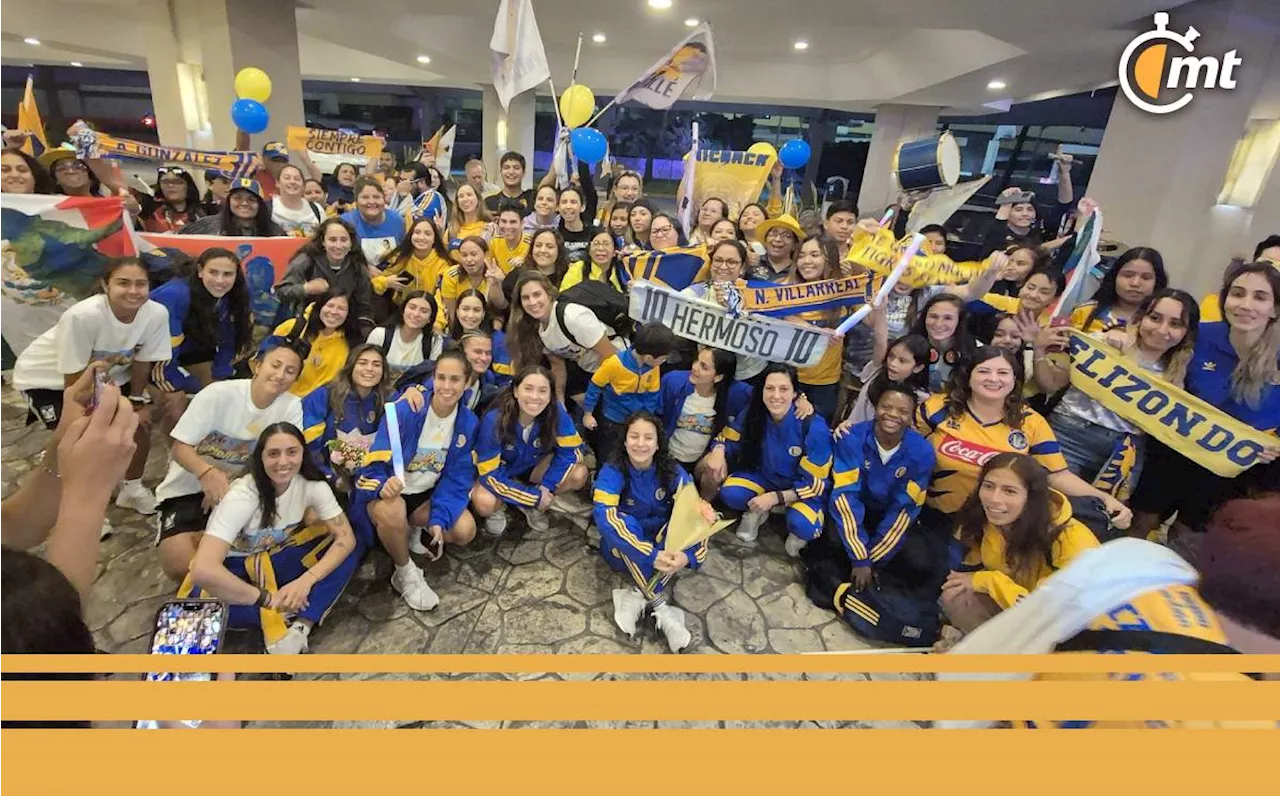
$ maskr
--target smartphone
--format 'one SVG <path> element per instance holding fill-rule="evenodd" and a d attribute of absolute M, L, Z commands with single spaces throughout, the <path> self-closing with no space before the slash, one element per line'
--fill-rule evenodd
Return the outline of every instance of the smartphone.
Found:
<path fill-rule="evenodd" d="M 91 413 L 99 405 L 103 391 L 106 385 L 110 383 L 109 378 L 105 369 L 98 369 L 94 375 L 94 390 L 89 409 Z"/>
<path fill-rule="evenodd" d="M 158 655 L 191 654 L 205 655 L 219 652 L 223 644 L 227 622 L 227 606 L 217 599 L 176 599 L 163 604 L 157 612 L 149 652 Z M 214 678 L 210 672 L 182 673 L 147 673 L 145 680 L 158 682 L 175 681 L 209 681 Z M 140 720 L 134 724 L 137 729 L 157 729 L 157 722 Z M 199 721 L 183 722 L 192 727 L 199 726 Z"/>
<path fill-rule="evenodd" d="M 997 197 L 995 204 L 999 206 L 1016 204 L 1034 202 L 1035 198 L 1035 193 L 1028 191 L 1023 191 L 1021 193 Z"/>
<path fill-rule="evenodd" d="M 1055 329 L 1070 327 L 1071 318 L 1067 315 L 1062 315 L 1052 319 L 1049 326 Z M 1063 352 L 1066 350 L 1065 346 L 1059 345 L 1051 345 L 1046 347 L 1046 351 L 1057 353 Z"/>

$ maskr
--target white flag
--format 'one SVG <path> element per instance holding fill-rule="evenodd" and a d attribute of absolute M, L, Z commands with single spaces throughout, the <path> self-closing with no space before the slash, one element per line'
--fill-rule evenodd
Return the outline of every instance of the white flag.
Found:
<path fill-rule="evenodd" d="M 513 97 L 535 87 L 550 78 L 550 71 L 530 0 L 501 0 L 490 44 L 492 80 L 503 108 L 507 110 Z"/>
<path fill-rule="evenodd" d="M 699 126 L 695 120 L 692 124 L 692 142 L 690 151 L 685 161 L 682 179 L 677 191 L 678 215 L 687 240 L 691 235 L 696 226 L 697 213 L 694 207 L 695 183 L 695 168 L 698 156 L 698 148 Z"/>
<path fill-rule="evenodd" d="M 703 23 L 661 59 L 614 99 L 619 106 L 628 101 L 636 101 L 651 108 L 668 109 L 692 87 L 697 87 L 693 99 L 707 99 L 713 94 L 716 86 L 715 58 L 711 27 L 708 23 Z M 701 80 L 709 72 L 710 84 L 704 87 Z"/>

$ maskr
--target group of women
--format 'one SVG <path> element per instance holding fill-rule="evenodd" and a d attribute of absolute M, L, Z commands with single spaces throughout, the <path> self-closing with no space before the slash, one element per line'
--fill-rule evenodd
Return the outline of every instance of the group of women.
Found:
<path fill-rule="evenodd" d="M 158 512 L 160 559 L 185 593 L 209 593 L 242 608 L 241 620 L 260 624 L 270 652 L 298 652 L 333 605 L 363 552 L 381 545 L 395 564 L 391 585 L 414 610 L 429 611 L 440 602 L 413 555 L 439 558 L 447 547 L 506 532 L 510 507 L 537 533 L 553 510 L 592 515 L 602 558 L 631 583 L 614 591 L 615 621 L 628 634 L 649 614 L 675 652 L 691 643 L 681 611 L 667 600 L 670 582 L 706 561 L 707 544 L 669 551 L 663 545 L 677 490 L 692 485 L 709 520 L 717 507 L 741 516 L 736 536 L 752 545 L 773 514 L 783 515 L 784 550 L 792 556 L 838 555 L 848 572 L 835 604 L 858 613 L 882 576 L 894 575 L 937 600 L 960 629 L 974 627 L 1115 527 L 1144 534 L 1175 511 L 1192 532 L 1234 487 L 1274 480 L 1276 447 L 1234 483 L 1209 474 L 1070 386 L 1065 329 L 1047 321 L 1064 281 L 1046 253 L 1022 235 L 968 286 L 897 291 L 866 323 L 866 345 L 850 369 L 848 338 L 834 340 L 819 363 L 799 369 L 707 347 L 650 355 L 630 347 L 626 326 L 561 293 L 587 283 L 624 288 L 620 257 L 630 249 L 704 245 L 708 278 L 686 289 L 690 296 L 734 308 L 741 279 L 796 285 L 857 272 L 845 259 L 857 208 L 834 204 L 821 228 L 807 230 L 775 209 L 750 204 L 733 217 L 723 200 L 706 201 L 686 242 L 677 222 L 645 199 L 638 174 L 616 177 L 599 210 L 589 174 L 560 191 L 545 182 L 526 200 L 486 202 L 469 183 L 445 200 L 392 191 L 373 177 L 350 177 L 349 211 L 312 213 L 303 172 L 284 165 L 269 202 L 253 180 L 231 184 L 219 211 L 182 227 L 215 235 L 268 234 L 315 225 L 276 289 L 281 321 L 255 349 L 243 271 L 230 248 L 208 248 L 184 273 L 151 291 L 146 270 L 134 260 L 112 261 L 103 280 L 104 294 L 80 303 L 20 357 L 14 380 L 29 396 L 34 417 L 56 425 L 57 392 L 98 359 L 149 419 L 150 394 L 172 442 L 169 472 L 149 502 L 127 481 L 119 503 Z M 1092 298 L 1070 315 L 1073 329 L 1100 337 L 1142 366 L 1261 431 L 1279 426 L 1280 237 L 1227 270 L 1210 320 L 1192 296 L 1171 287 L 1159 252 L 1135 248 L 1111 264 Z M 602 447 L 595 421 L 582 422 L 595 375 L 615 356 L 625 363 L 603 400 L 634 391 L 652 394 L 611 428 L 617 443 Z M 845 317 L 838 309 L 788 319 L 831 329 Z M 8 150 L 1 185 L 27 180 Z M 398 184 L 435 181 L 414 163 Z M 661 369 L 660 380 L 648 382 L 639 359 Z M 180 210 L 176 181 L 159 189 Z M 929 246 L 945 251 L 945 232 L 934 228 Z M 1092 528 L 1072 510 L 1094 508 Z M 1025 224 L 1026 211 L 1014 205 L 1008 219 Z"/>

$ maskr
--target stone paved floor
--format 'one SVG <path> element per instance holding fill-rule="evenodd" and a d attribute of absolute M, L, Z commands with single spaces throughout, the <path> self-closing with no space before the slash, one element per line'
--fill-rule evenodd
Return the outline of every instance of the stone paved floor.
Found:
<path fill-rule="evenodd" d="M 666 653 L 665 640 L 651 632 L 632 642 L 613 623 L 611 590 L 628 584 L 585 545 L 584 531 L 559 516 L 545 532 L 530 531 L 514 516 L 507 534 L 497 541 L 480 534 L 470 548 L 452 549 L 439 562 L 424 564 L 428 579 L 441 598 L 439 607 L 428 613 L 413 612 L 390 588 L 391 561 L 379 550 L 368 557 L 325 624 L 313 631 L 309 649 L 316 653 Z M 798 564 L 785 556 L 779 535 L 765 530 L 756 548 L 743 547 L 730 532 L 716 536 L 702 571 L 676 581 L 673 601 L 683 609 L 694 640 L 685 654 L 778 653 L 860 650 L 871 647 L 831 612 L 815 608 L 804 595 Z M 152 519 L 113 507 L 108 512 L 116 533 L 103 543 L 101 564 L 86 617 L 102 649 L 113 652 L 145 652 L 156 608 L 173 595 L 174 585 L 164 577 L 154 552 Z M 25 427 L 22 399 L 6 386 L 0 406 L 3 494 L 8 496 L 43 444 L 47 434 L 40 426 Z M 167 451 L 157 436 L 144 480 L 153 489 L 164 471 Z M 261 651 L 260 637 L 250 632 L 231 632 L 227 651 Z"/>

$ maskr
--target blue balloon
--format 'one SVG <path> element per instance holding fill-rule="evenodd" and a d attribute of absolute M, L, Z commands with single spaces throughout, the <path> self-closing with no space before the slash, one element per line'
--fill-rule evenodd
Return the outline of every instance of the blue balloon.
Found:
<path fill-rule="evenodd" d="M 251 134 L 261 133 L 267 128 L 269 121 L 269 114 L 265 106 L 260 101 L 249 99 L 239 99 L 232 105 L 231 116 L 234 123 L 241 131 Z"/>
<path fill-rule="evenodd" d="M 806 166 L 811 156 L 811 150 L 809 145 L 806 141 L 799 139 L 794 139 L 785 143 L 778 151 L 779 160 L 787 169 L 800 169 Z"/>
<path fill-rule="evenodd" d="M 591 164 L 599 163 L 605 156 L 607 152 L 607 143 L 604 135 L 594 128 L 579 127 L 572 130 L 570 134 L 572 152 L 579 159 Z"/>

